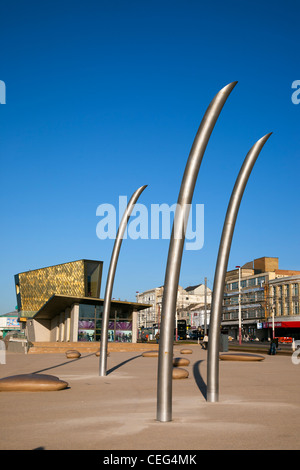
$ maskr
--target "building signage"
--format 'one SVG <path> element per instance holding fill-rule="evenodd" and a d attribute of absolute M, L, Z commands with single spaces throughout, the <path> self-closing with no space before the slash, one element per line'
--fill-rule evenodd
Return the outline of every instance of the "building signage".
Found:
<path fill-rule="evenodd" d="M 3 317 L 1 318 L 0 319 L 0 328 L 20 328 L 20 324 L 17 318 L 11 317 Z"/>
<path fill-rule="evenodd" d="M 8 317 L 7 319 L 6 326 L 12 328 L 18 328 L 20 327 L 20 323 L 19 323 L 17 318 L 10 318 Z"/>
<path fill-rule="evenodd" d="M 274 327 L 277 328 L 300 328 L 300 321 L 289 321 L 283 322 L 285 321 L 280 322 L 276 321 L 274 323 Z M 272 328 L 272 322 L 264 322 L 263 324 L 263 328 Z"/>

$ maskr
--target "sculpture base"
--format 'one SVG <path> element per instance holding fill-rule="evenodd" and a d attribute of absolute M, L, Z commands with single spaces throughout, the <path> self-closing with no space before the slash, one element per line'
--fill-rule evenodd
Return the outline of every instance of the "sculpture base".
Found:
<path fill-rule="evenodd" d="M 24 374 L 20 375 L 12 376 L 0 379 L 0 392 L 11 391 L 56 391 L 64 389 L 68 387 L 68 383 L 59 379 L 58 377 L 50 375 L 40 374 Z"/>
<path fill-rule="evenodd" d="M 146 357 L 158 357 L 159 353 L 159 351 L 147 351 L 141 354 L 143 355 L 141 356 Z"/>
<path fill-rule="evenodd" d="M 79 358 L 81 357 L 81 353 L 79 351 L 73 350 L 69 350 L 67 351 L 66 352 L 66 357 L 69 358 Z"/>
<path fill-rule="evenodd" d="M 184 369 L 176 367 L 174 369 L 173 367 L 172 378 L 173 379 L 183 379 L 188 378 L 189 374 L 189 372 Z"/>
<path fill-rule="evenodd" d="M 261 361 L 265 359 L 265 357 L 261 355 L 248 353 L 223 353 L 225 354 L 220 354 L 220 359 L 224 361 Z"/>
<path fill-rule="evenodd" d="M 180 352 L 182 354 L 191 354 L 194 352 L 190 349 L 181 349 Z"/>

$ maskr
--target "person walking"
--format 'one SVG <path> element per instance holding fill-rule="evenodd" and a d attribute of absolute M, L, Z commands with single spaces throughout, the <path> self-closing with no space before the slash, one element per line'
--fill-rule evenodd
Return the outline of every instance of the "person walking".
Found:
<path fill-rule="evenodd" d="M 197 333 L 197 338 L 198 346 L 200 343 L 201 336 L 201 332 L 200 328 L 198 328 Z"/>
<path fill-rule="evenodd" d="M 277 343 L 276 345 L 276 340 L 277 339 L 273 338 L 270 345 L 269 355 L 276 355 L 276 349 Z"/>
<path fill-rule="evenodd" d="M 203 349 L 207 350 L 208 344 L 208 336 L 209 335 L 205 334 L 203 340 Z"/>

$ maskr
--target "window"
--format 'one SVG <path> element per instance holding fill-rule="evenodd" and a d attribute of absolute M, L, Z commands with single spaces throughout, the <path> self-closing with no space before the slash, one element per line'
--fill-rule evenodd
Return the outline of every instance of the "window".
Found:
<path fill-rule="evenodd" d="M 299 285 L 297 284 L 293 284 L 292 287 L 292 295 L 294 296 L 298 296 L 299 289 Z"/>
<path fill-rule="evenodd" d="M 282 306 L 281 301 L 279 302 L 278 303 L 277 315 L 280 316 L 282 315 Z"/>
<path fill-rule="evenodd" d="M 78 341 L 94 341 L 95 329 L 95 306 L 91 305 L 79 304 L 79 310 L 78 333 Z"/>
<path fill-rule="evenodd" d="M 289 315 L 289 302 L 286 301 L 285 304 L 285 314 L 288 315 Z"/>
<path fill-rule="evenodd" d="M 265 276 L 260 276 L 262 277 L 258 277 L 257 280 L 258 285 L 263 285 L 261 284 L 265 283 Z"/>
<path fill-rule="evenodd" d="M 80 304 L 79 307 L 78 336 L 78 341 L 100 341 L 101 337 L 103 306 Z M 111 342 L 115 341 L 122 342 L 132 342 L 132 315 L 130 309 L 112 308 L 110 312 L 108 331 L 108 341 Z"/>
<path fill-rule="evenodd" d="M 116 322 L 115 327 L 115 341 L 118 342 L 132 342 L 132 322 L 128 321 L 124 321 L 120 322 Z"/>
<path fill-rule="evenodd" d="M 285 287 L 285 294 L 287 298 L 289 295 L 289 287 L 291 286 L 287 285 Z"/>
<path fill-rule="evenodd" d="M 258 291 L 257 294 L 257 300 L 264 300 L 264 291 Z"/>

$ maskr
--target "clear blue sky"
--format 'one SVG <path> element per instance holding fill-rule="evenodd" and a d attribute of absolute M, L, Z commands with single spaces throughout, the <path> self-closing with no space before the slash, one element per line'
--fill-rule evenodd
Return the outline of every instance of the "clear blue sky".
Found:
<path fill-rule="evenodd" d="M 205 241 L 201 251 L 184 251 L 180 282 L 183 287 L 204 282 L 205 276 L 212 287 L 219 243 L 227 206 L 235 180 L 246 154 L 255 141 L 269 132 L 274 132 L 262 151 L 249 180 L 239 212 L 228 269 L 262 256 L 277 256 L 282 269 L 300 269 L 299 230 L 299 140 L 300 106 L 292 103 L 292 81 L 300 79 L 299 58 L 299 1 L 156 1 L 64 1 L 0 1 L 1 26 L 0 35 L 1 52 L 0 77 L 6 84 L 6 105 L 0 105 L 1 206 L 0 314 L 15 309 L 14 273 L 84 258 L 104 260 L 104 272 L 101 293 L 103 297 L 113 240 L 100 241 L 96 235 L 96 207 L 103 203 L 117 204 L 119 195 L 130 196 L 138 186 L 149 184 L 139 201 L 149 207 L 153 203 L 176 203 L 183 173 L 192 143 L 206 108 L 216 93 L 229 82 L 237 80 L 238 84 L 227 101 L 211 137 L 199 174 L 192 202 L 205 206 Z M 134 300 L 136 292 L 163 284 L 169 244 L 167 240 L 124 240 L 120 255 L 113 297 Z"/>

